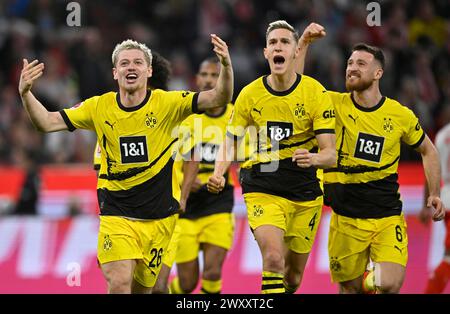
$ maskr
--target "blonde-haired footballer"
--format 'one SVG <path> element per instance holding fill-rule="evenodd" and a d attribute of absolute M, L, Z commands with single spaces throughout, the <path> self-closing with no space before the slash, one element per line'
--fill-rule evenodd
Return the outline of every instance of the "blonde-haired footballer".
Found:
<path fill-rule="evenodd" d="M 192 113 L 214 107 L 224 106 L 231 100 L 233 89 L 233 73 L 227 45 L 218 36 L 211 34 L 211 40 L 215 51 L 223 65 L 216 88 L 203 92 L 147 90 L 147 79 L 152 76 L 152 53 L 144 44 L 129 39 L 117 45 L 112 54 L 113 76 L 118 83 L 119 93 L 111 92 L 84 100 L 76 106 L 56 112 L 48 112 L 31 92 L 32 84 L 43 74 L 44 64 L 35 60 L 29 64 L 25 58 L 19 84 L 19 91 L 24 107 L 36 128 L 45 133 L 80 128 L 95 131 L 102 150 L 101 164 L 97 191 L 100 210 L 100 224 L 98 240 L 98 258 L 110 293 L 148 293 L 156 281 L 166 249 L 175 225 L 175 215 L 179 210 L 180 188 L 172 174 L 174 138 L 171 131 Z"/>

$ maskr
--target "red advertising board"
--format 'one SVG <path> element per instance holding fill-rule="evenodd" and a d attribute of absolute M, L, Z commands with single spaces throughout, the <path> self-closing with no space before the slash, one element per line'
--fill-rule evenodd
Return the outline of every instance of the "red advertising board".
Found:
<path fill-rule="evenodd" d="M 44 168 L 42 172 L 43 182 L 39 204 L 40 215 L 31 217 L 0 216 L 0 293 L 106 293 L 106 285 L 96 261 L 96 252 L 98 223 L 95 186 L 96 181 L 95 174 L 89 166 L 81 167 L 54 167 Z M 420 164 L 401 164 L 400 171 L 401 192 L 408 225 L 409 249 L 409 259 L 406 278 L 401 293 L 422 293 L 431 270 L 439 263 L 443 255 L 443 245 L 445 230 L 442 223 L 435 223 L 428 226 L 421 225 L 415 216 L 422 203 L 422 194 L 423 174 Z M 224 265 L 223 286 L 222 293 L 259 293 L 261 281 L 261 259 L 259 251 L 248 226 L 245 214 L 245 209 L 239 186 L 236 190 L 236 225 L 235 242 Z M 337 286 L 331 283 L 328 268 L 327 242 L 329 218 L 329 209 L 325 208 L 324 213 L 299 293 L 337 293 Z M 16 200 L 23 176 L 19 169 L 0 168 L 0 197 Z M 73 218 L 67 218 L 67 204 L 70 197 L 78 199 L 84 214 Z M 449 286 L 444 293 L 450 293 Z"/>

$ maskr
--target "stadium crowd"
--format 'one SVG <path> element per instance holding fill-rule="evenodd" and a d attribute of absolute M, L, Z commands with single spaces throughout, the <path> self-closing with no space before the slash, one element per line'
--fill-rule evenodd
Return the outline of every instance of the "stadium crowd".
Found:
<path fill-rule="evenodd" d="M 312 21 L 325 25 L 328 36 L 310 48 L 305 73 L 317 79 L 328 89 L 344 90 L 343 74 L 351 45 L 361 41 L 382 47 L 387 56 L 386 74 L 381 85 L 382 93 L 410 107 L 420 119 L 422 126 L 432 139 L 450 113 L 450 55 L 449 25 L 450 3 L 444 0 L 426 1 L 381 1 L 381 26 L 368 27 L 366 20 L 368 12 L 365 5 L 370 1 L 330 0 L 263 1 L 249 0 L 196 0 L 148 1 L 142 0 L 96 1 L 78 0 L 81 7 L 81 26 L 68 27 L 66 1 L 34 0 L 7 0 L 0 3 L 0 164 L 18 164 L 23 150 L 31 150 L 37 163 L 92 163 L 92 153 L 95 143 L 94 135 L 81 130 L 72 135 L 65 132 L 44 135 L 34 131 L 21 105 L 17 89 L 23 57 L 30 59 L 38 58 L 46 64 L 45 74 L 34 87 L 35 92 L 52 111 L 70 107 L 84 99 L 114 88 L 111 72 L 110 54 L 114 44 L 126 38 L 132 38 L 145 43 L 171 61 L 173 70 L 170 89 L 190 89 L 194 88 L 196 64 L 210 54 L 209 33 L 217 33 L 227 41 L 234 64 L 235 78 L 235 98 L 243 86 L 266 71 L 267 66 L 262 53 L 263 31 L 268 22 L 277 19 L 285 19 L 292 22 L 297 29 L 301 30 Z M 402 159 L 418 159 L 419 155 L 411 150 L 403 150 Z"/>

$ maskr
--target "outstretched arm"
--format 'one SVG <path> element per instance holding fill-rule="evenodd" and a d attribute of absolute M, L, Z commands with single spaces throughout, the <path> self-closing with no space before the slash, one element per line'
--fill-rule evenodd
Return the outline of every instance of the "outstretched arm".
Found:
<path fill-rule="evenodd" d="M 443 219 L 445 215 L 445 209 L 440 198 L 440 187 L 441 175 L 440 173 L 441 169 L 440 165 L 439 156 L 436 148 L 429 138 L 426 135 L 425 138 L 417 150 L 422 156 L 423 167 L 425 172 L 426 180 L 428 184 L 428 196 L 426 202 L 426 207 L 429 209 L 435 208 L 432 214 L 432 218 L 435 222 Z"/>
<path fill-rule="evenodd" d="M 315 23 L 310 23 L 305 29 L 303 33 L 298 42 L 298 46 L 299 52 L 298 57 L 296 60 L 296 72 L 299 74 L 303 74 L 306 55 L 309 47 L 309 44 L 316 40 L 326 36 L 325 28 L 319 24 Z"/>
<path fill-rule="evenodd" d="M 42 132 L 53 132 L 63 130 L 68 130 L 67 126 L 59 112 L 49 112 L 36 98 L 32 93 L 31 90 L 33 84 L 43 73 L 44 67 L 44 63 L 38 63 L 38 60 L 35 60 L 29 64 L 27 59 L 23 59 L 23 67 L 20 78 L 19 87 L 19 92 L 23 105 L 36 129 Z"/>
<path fill-rule="evenodd" d="M 198 161 L 194 159 L 195 160 L 189 160 L 183 161 L 183 180 L 181 188 L 180 206 L 180 210 L 181 212 L 185 212 L 186 208 L 187 200 L 189 196 L 192 184 L 193 184 L 197 176 L 198 171 L 199 167 L 199 163 Z"/>
<path fill-rule="evenodd" d="M 221 63 L 221 68 L 216 86 L 213 89 L 199 93 L 198 102 L 198 110 L 203 111 L 210 108 L 222 107 L 229 103 L 232 99 L 234 82 L 232 66 L 227 44 L 220 38 L 216 34 L 211 34 L 211 41 L 214 46 L 214 51 L 218 57 Z"/>

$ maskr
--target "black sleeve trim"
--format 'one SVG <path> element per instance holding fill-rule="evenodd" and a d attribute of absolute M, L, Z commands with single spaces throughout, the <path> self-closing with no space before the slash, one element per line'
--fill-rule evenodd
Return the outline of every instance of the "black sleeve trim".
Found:
<path fill-rule="evenodd" d="M 238 136 L 233 134 L 228 131 L 226 133 L 227 136 L 235 140 L 236 141 L 244 137 L 245 136 Z"/>
<path fill-rule="evenodd" d="M 414 149 L 415 149 L 419 147 L 425 138 L 425 132 L 423 132 L 422 135 L 418 141 L 418 142 L 413 145 L 410 146 Z"/>
<path fill-rule="evenodd" d="M 204 112 L 205 111 L 199 111 L 198 106 L 198 101 L 199 93 L 195 93 L 192 100 L 192 112 L 194 113 L 198 113 L 200 114 Z"/>
<path fill-rule="evenodd" d="M 68 128 L 69 131 L 72 132 L 75 130 L 76 130 L 76 128 L 72 123 L 64 110 L 60 110 L 59 112 L 61 115 Z"/>
<path fill-rule="evenodd" d="M 335 134 L 335 130 L 333 129 L 319 129 L 314 131 L 316 135 L 327 133 L 330 134 Z"/>

